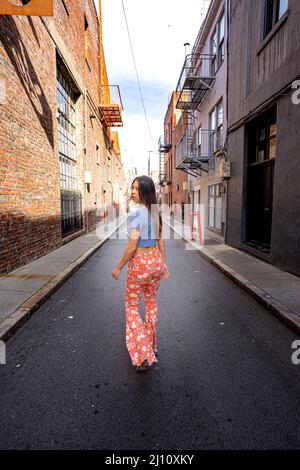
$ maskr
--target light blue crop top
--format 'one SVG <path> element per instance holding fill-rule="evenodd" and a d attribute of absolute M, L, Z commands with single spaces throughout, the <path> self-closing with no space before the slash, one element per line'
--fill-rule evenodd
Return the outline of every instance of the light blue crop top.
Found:
<path fill-rule="evenodd" d="M 140 235 L 137 247 L 147 247 L 156 246 L 156 240 L 154 237 L 155 232 L 152 220 L 150 214 L 146 206 L 141 206 L 133 211 L 131 215 L 129 216 L 128 221 L 128 232 L 130 233 L 130 228 L 136 228 L 140 230 Z"/>

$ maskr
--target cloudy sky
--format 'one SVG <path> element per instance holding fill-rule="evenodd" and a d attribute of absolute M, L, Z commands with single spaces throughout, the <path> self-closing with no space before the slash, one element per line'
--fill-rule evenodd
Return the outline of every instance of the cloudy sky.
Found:
<path fill-rule="evenodd" d="M 152 139 L 149 132 L 139 92 L 121 0 L 102 0 L 103 26 L 103 38 L 109 82 L 120 86 L 124 110 L 124 126 L 119 133 L 123 161 L 126 167 L 137 166 L 139 174 L 147 173 L 148 158 L 150 150 L 157 152 L 158 138 L 163 132 L 163 122 L 170 94 L 176 87 L 183 63 L 185 55 L 184 43 L 188 42 L 193 45 L 210 0 L 123 0 L 127 17 L 137 67 L 146 110 L 151 131 Z M 153 159 L 155 154 L 151 153 Z"/>

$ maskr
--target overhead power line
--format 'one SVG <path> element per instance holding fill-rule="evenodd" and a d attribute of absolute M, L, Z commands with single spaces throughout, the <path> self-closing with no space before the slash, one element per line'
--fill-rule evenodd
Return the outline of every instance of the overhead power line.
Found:
<path fill-rule="evenodd" d="M 132 43 L 131 38 L 130 31 L 127 19 L 127 17 L 123 0 L 121 0 L 124 14 L 127 31 L 131 50 L 133 61 L 137 79 L 140 95 L 143 108 L 147 124 L 150 137 L 152 143 L 153 149 L 155 148 L 153 139 L 151 131 L 147 114 L 142 91 L 137 67 Z"/>

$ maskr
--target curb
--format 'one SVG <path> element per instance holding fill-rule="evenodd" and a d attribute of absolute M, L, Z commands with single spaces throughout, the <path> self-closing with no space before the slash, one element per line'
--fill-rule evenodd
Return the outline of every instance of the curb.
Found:
<path fill-rule="evenodd" d="M 268 310 L 276 317 L 297 333 L 300 334 L 300 318 L 291 310 L 285 306 L 265 291 L 231 268 L 214 256 L 210 255 L 202 250 L 199 245 L 184 236 L 171 225 L 165 221 L 164 222 L 185 241 L 190 245 L 204 258 L 220 270 L 224 274 L 236 283 L 240 287 L 253 297 L 255 300 Z"/>
<path fill-rule="evenodd" d="M 32 315 L 49 297 L 63 285 L 65 281 L 71 277 L 111 236 L 117 230 L 125 223 L 127 219 L 125 219 L 107 235 L 107 237 L 99 241 L 82 255 L 74 261 L 61 272 L 54 277 L 21 305 L 7 318 L 0 323 L 0 340 L 5 341 L 12 337 L 15 333 Z"/>

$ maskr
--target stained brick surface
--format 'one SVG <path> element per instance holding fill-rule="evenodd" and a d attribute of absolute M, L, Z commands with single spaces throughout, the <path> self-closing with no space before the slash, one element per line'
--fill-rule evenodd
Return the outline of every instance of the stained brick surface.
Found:
<path fill-rule="evenodd" d="M 99 119 L 91 117 L 98 108 L 100 92 L 99 67 L 99 28 L 96 10 L 92 0 L 83 2 L 68 0 L 66 10 L 61 0 L 54 0 L 54 18 L 0 15 L 0 199 L 0 274 L 6 273 L 61 246 L 63 240 L 61 228 L 60 175 L 57 107 L 57 56 L 61 55 L 77 87 L 76 117 L 77 175 L 82 196 L 84 228 L 86 224 L 86 208 L 89 214 L 89 230 L 93 229 L 103 215 L 104 207 L 117 202 L 113 186 L 114 182 L 124 189 L 124 180 L 122 166 L 116 152 L 109 148 L 109 139 Z M 88 96 L 86 108 L 87 112 L 86 133 L 84 126 L 84 95 L 86 87 Z M 92 173 L 92 181 L 86 191 L 85 179 L 85 168 Z M 111 176 L 108 175 L 108 164 L 111 168 Z M 97 162 L 96 144 L 99 148 Z"/>

